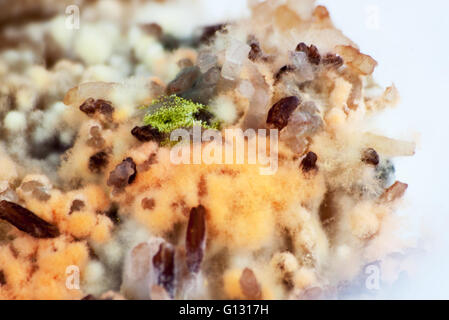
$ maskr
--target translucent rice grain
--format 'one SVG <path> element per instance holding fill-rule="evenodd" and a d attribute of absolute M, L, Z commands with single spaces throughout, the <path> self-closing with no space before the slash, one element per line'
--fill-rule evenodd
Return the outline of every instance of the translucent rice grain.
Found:
<path fill-rule="evenodd" d="M 251 49 L 246 43 L 239 41 L 235 39 L 232 39 L 229 44 L 225 54 L 225 61 L 223 65 L 222 72 L 222 76 L 226 79 L 230 80 L 234 80 L 239 77 L 241 68 L 243 63 L 247 58 L 249 53 Z"/>
<path fill-rule="evenodd" d="M 200 69 L 201 72 L 204 73 L 206 72 L 214 66 L 216 65 L 218 60 L 216 55 L 214 54 L 209 50 L 202 50 L 198 55 L 197 61 L 197 65 Z"/>

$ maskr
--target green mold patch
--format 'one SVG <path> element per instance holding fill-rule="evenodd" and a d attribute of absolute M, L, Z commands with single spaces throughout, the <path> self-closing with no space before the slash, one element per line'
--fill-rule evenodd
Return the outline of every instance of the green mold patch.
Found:
<path fill-rule="evenodd" d="M 148 107 L 150 109 L 149 113 L 145 115 L 143 121 L 145 125 L 150 125 L 162 133 L 169 133 L 176 129 L 185 128 L 190 128 L 195 126 L 199 126 L 206 129 L 219 129 L 219 125 L 218 121 L 212 121 L 212 116 L 207 106 L 179 97 L 175 95 L 171 95 L 154 100 Z M 210 117 L 209 121 L 207 120 L 208 116 Z"/>

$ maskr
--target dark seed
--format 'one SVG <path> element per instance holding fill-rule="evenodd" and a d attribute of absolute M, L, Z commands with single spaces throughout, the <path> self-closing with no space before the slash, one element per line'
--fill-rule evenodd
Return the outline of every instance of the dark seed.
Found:
<path fill-rule="evenodd" d="M 220 71 L 219 67 L 213 67 L 205 73 L 200 76 L 192 88 L 178 95 L 186 99 L 191 100 L 194 102 L 199 103 L 206 105 L 209 103 L 211 98 L 215 95 L 217 84 L 220 79 Z"/>
<path fill-rule="evenodd" d="M 208 87 L 213 86 L 215 86 L 220 79 L 220 68 L 218 67 L 212 67 L 212 68 L 202 75 L 197 83 L 194 88 L 199 89 Z"/>
<path fill-rule="evenodd" d="M 200 38 L 200 43 L 204 43 L 206 44 L 210 42 L 214 37 L 216 33 L 216 32 L 223 31 L 226 26 L 226 24 L 217 24 L 215 25 L 207 26 L 203 28 L 203 32 Z"/>
<path fill-rule="evenodd" d="M 281 67 L 278 72 L 274 75 L 275 84 L 280 81 L 283 75 L 284 74 L 295 70 L 295 67 L 292 65 L 286 65 L 282 67 Z"/>
<path fill-rule="evenodd" d="M 137 171 L 136 170 L 136 165 L 131 157 L 127 157 L 118 165 L 116 167 L 110 174 L 107 183 L 108 186 L 113 186 L 117 188 L 123 188 L 130 184 L 135 180 Z"/>
<path fill-rule="evenodd" d="M 296 48 L 296 51 L 303 52 L 306 54 L 310 63 L 317 65 L 320 63 L 321 59 L 320 53 L 319 52 L 316 46 L 312 45 L 308 46 L 304 43 L 302 42 L 298 44 Z"/>
<path fill-rule="evenodd" d="M 96 109 L 93 98 L 88 98 L 80 107 L 79 106 L 80 110 L 88 115 L 91 115 L 95 113 Z"/>
<path fill-rule="evenodd" d="M 272 126 L 278 129 L 278 130 L 282 130 L 288 123 L 289 118 L 293 112 L 298 106 L 300 103 L 300 99 L 295 96 L 290 96 L 280 100 L 272 106 L 268 113 L 267 124 Z"/>
<path fill-rule="evenodd" d="M 313 169 L 317 169 L 316 168 L 317 155 L 313 152 L 309 151 L 311 152 L 308 152 L 303 160 L 302 159 L 301 166 L 303 172 L 308 172 Z"/>
<path fill-rule="evenodd" d="M 149 210 L 153 210 L 155 206 L 155 200 L 152 198 L 143 198 L 141 202 L 141 205 L 143 209 Z"/>
<path fill-rule="evenodd" d="M 112 115 L 114 109 L 109 101 L 104 100 L 100 99 L 96 100 L 92 98 L 88 98 L 79 108 L 83 112 L 90 116 L 92 116 L 97 111 L 98 111 L 103 114 L 108 116 Z"/>
<path fill-rule="evenodd" d="M 327 53 L 321 60 L 322 64 L 328 66 L 338 68 L 343 65 L 344 62 L 342 58 L 341 57 L 331 53 Z"/>
<path fill-rule="evenodd" d="M 158 251 L 154 257 L 152 261 L 154 267 L 157 272 L 158 284 L 164 287 L 167 292 L 172 298 L 174 297 L 175 281 L 175 251 L 173 247 L 169 244 L 165 243 L 161 243 Z"/>
<path fill-rule="evenodd" d="M 251 269 L 247 268 L 245 268 L 242 273 L 242 274 L 240 278 L 240 286 L 244 295 L 249 299 L 252 300 L 257 300 L 261 299 L 262 295 L 261 287 L 260 286 L 254 273 Z"/>
<path fill-rule="evenodd" d="M 97 99 L 95 103 L 97 110 L 99 110 L 99 112 L 105 115 L 110 115 L 113 113 L 114 109 L 111 104 L 110 102 L 101 99 Z"/>
<path fill-rule="evenodd" d="M 260 47 L 257 43 L 251 43 L 250 45 L 251 49 L 248 55 L 248 58 L 252 61 L 254 61 L 263 56 L 262 51 Z"/>
<path fill-rule="evenodd" d="M 150 125 L 146 125 L 144 126 L 138 126 L 134 127 L 131 131 L 131 134 L 137 139 L 142 142 L 155 141 L 161 141 L 163 138 L 163 134 L 159 132 L 159 130 L 155 128 Z"/>
<path fill-rule="evenodd" d="M 362 161 L 368 164 L 370 164 L 376 166 L 379 164 L 379 156 L 377 152 L 372 148 L 368 148 L 363 151 L 362 157 Z"/>
<path fill-rule="evenodd" d="M 309 47 L 304 43 L 302 42 L 298 44 L 296 48 L 296 51 L 300 52 L 304 52 L 304 53 L 308 54 Z"/>
<path fill-rule="evenodd" d="M 106 152 L 102 151 L 100 151 L 91 156 L 89 159 L 88 167 L 91 172 L 95 173 L 99 173 L 107 166 L 108 162 L 108 156 Z"/>
<path fill-rule="evenodd" d="M 200 206 L 191 209 L 187 228 L 186 241 L 186 260 L 187 266 L 190 272 L 195 273 L 199 271 L 203 257 L 205 247 L 206 233 L 206 210 L 202 205 L 198 205 Z"/>
<path fill-rule="evenodd" d="M 70 208 L 69 213 L 70 214 L 74 212 L 82 210 L 85 206 L 85 204 L 82 200 L 76 199 L 75 200 L 74 199 Z"/>
<path fill-rule="evenodd" d="M 321 57 L 319 52 L 316 46 L 312 45 L 310 45 L 308 54 L 308 58 L 311 63 L 317 65 L 320 63 Z"/>
<path fill-rule="evenodd" d="M 248 55 L 248 59 L 252 60 L 250 61 L 255 61 L 263 56 L 263 53 L 260 47 L 259 43 L 254 36 L 249 36 L 247 42 L 251 49 Z"/>
<path fill-rule="evenodd" d="M 155 23 L 150 23 L 146 24 L 143 24 L 140 26 L 142 30 L 148 34 L 157 38 L 160 38 L 163 34 L 163 30 L 161 26 L 159 24 Z"/>
<path fill-rule="evenodd" d="M 6 280 L 3 270 L 0 270 L 0 286 L 6 285 Z"/>
<path fill-rule="evenodd" d="M 0 201 L 0 219 L 6 220 L 20 230 L 29 234 L 34 237 L 39 238 L 54 238 L 59 236 L 59 231 L 57 227 L 47 222 L 39 217 L 29 210 L 15 203 L 4 200 Z"/>
<path fill-rule="evenodd" d="M 93 295 L 89 294 L 85 296 L 80 300 L 97 300 Z"/>
<path fill-rule="evenodd" d="M 181 93 L 192 88 L 195 83 L 201 74 L 199 67 L 195 66 L 185 68 L 178 73 L 174 80 L 168 83 L 166 90 L 167 95 L 176 94 Z"/>

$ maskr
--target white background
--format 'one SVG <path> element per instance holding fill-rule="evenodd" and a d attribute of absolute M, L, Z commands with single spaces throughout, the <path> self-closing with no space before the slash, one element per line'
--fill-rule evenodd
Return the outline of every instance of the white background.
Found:
<path fill-rule="evenodd" d="M 379 64 L 374 74 L 377 81 L 385 87 L 394 82 L 401 94 L 402 102 L 397 108 L 387 111 L 380 115 L 375 123 L 387 136 L 418 141 L 415 157 L 395 159 L 397 179 L 409 184 L 405 202 L 399 213 L 406 218 L 410 232 L 427 251 L 426 255 L 417 261 L 417 271 L 404 289 L 397 291 L 385 290 L 379 297 L 390 298 L 449 298 L 449 121 L 449 0 L 317 0 L 327 7 L 336 26 L 359 45 L 362 52 L 369 54 L 377 60 Z M 244 13 L 245 0 L 212 1 L 208 0 L 204 8 L 210 18 L 227 17 L 237 17 Z"/>
<path fill-rule="evenodd" d="M 400 91 L 402 101 L 398 108 L 382 114 L 378 123 L 388 135 L 404 138 L 418 137 L 418 146 L 416 156 L 409 158 L 395 160 L 397 179 L 409 183 L 405 208 L 400 210 L 403 215 L 410 218 L 415 230 L 420 234 L 420 243 L 430 251 L 419 263 L 419 272 L 412 278 L 408 287 L 401 292 L 388 292 L 386 297 L 407 298 L 449 298 L 449 118 L 449 1 L 443 0 L 323 0 L 318 2 L 327 6 L 337 27 L 358 44 L 362 51 L 372 55 L 379 63 L 374 75 L 381 84 L 388 85 L 393 81 Z"/>

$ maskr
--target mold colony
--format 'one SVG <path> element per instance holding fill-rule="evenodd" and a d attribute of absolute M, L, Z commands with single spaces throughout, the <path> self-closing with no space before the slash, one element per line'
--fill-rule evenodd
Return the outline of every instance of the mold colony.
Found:
<path fill-rule="evenodd" d="M 399 181 L 393 184 L 389 158 L 414 154 L 414 144 L 375 135 L 364 130 L 364 122 L 373 114 L 396 103 L 398 95 L 394 86 L 379 91 L 371 75 L 377 63 L 334 27 L 325 8 L 309 0 L 272 1 L 253 4 L 251 17 L 241 21 L 206 28 L 201 36 L 185 42 L 167 34 L 159 24 L 143 24 L 134 19 L 137 8 L 117 1 L 103 12 L 119 15 L 127 24 L 112 23 L 108 14 L 100 15 L 100 4 L 86 4 L 86 26 L 79 33 L 61 34 L 61 18 L 13 28 L 29 47 L 4 50 L 0 53 L 0 66 L 3 124 L 0 160 L 0 297 L 6 299 L 53 299 L 106 297 L 147 299 L 230 298 L 271 299 L 341 297 L 366 264 L 405 247 L 393 231 L 398 223 L 394 210 L 407 186 Z M 178 165 L 170 162 L 170 146 L 162 143 L 172 128 L 190 127 L 199 123 L 205 128 L 244 129 L 277 128 L 280 132 L 278 170 L 272 175 L 260 175 L 258 164 L 216 164 Z M 35 45 L 39 38 L 52 39 L 44 44 L 58 48 L 54 65 L 41 65 Z M 67 266 L 78 266 L 81 273 L 81 290 L 71 290 L 65 286 Z M 176 94 L 178 115 L 185 111 L 187 120 L 168 114 L 160 97 Z M 86 50 L 92 40 L 103 46 L 101 51 Z"/>

